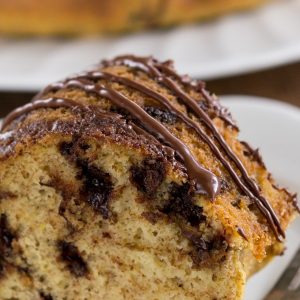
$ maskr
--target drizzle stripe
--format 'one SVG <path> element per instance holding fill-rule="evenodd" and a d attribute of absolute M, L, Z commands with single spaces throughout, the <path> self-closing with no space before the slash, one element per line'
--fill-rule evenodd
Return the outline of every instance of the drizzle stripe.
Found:
<path fill-rule="evenodd" d="M 279 239 L 278 231 L 281 236 L 285 237 L 284 231 L 281 227 L 279 220 L 275 212 L 267 200 L 261 195 L 258 187 L 249 176 L 245 168 L 239 159 L 227 144 L 210 119 L 204 111 L 198 106 L 197 102 L 181 90 L 181 88 L 170 78 L 161 73 L 156 66 L 159 65 L 150 57 L 146 58 L 133 56 L 129 56 L 120 56 L 110 62 L 110 65 L 121 63 L 133 67 L 138 67 L 144 71 L 153 78 L 167 86 L 170 90 L 174 92 L 181 101 L 198 116 L 210 130 L 228 156 L 235 164 L 241 173 L 244 180 L 249 187 L 248 189 L 244 189 L 243 185 L 239 185 L 242 191 L 249 197 L 254 200 L 258 207 L 269 221 L 276 236 Z M 145 66 L 141 68 L 141 64 Z"/>
<path fill-rule="evenodd" d="M 12 121 L 16 119 L 22 115 L 30 112 L 33 110 L 41 108 L 59 108 L 61 107 L 72 108 L 75 106 L 82 106 L 73 100 L 56 98 L 47 98 L 49 99 L 37 100 L 33 101 L 35 102 L 28 103 L 21 107 L 17 108 L 7 115 L 5 119 L 3 121 L 1 125 L 0 131 L 3 131 L 7 125 L 9 125 Z"/>
<path fill-rule="evenodd" d="M 140 122 L 152 135 L 156 136 L 166 144 L 174 148 L 184 162 L 189 176 L 197 183 L 197 190 L 206 193 L 213 199 L 215 198 L 219 191 L 219 183 L 217 177 L 211 172 L 202 167 L 192 154 L 186 145 L 182 142 L 165 127 L 147 113 L 138 105 L 123 95 L 105 86 L 84 83 L 80 80 L 71 80 L 65 84 L 65 87 L 75 87 L 80 88 L 87 92 L 92 92 L 97 94 L 100 96 L 107 98 L 119 107 L 123 108 L 140 121 Z"/>
<path fill-rule="evenodd" d="M 241 180 L 228 161 L 224 157 L 218 148 L 213 142 L 210 138 L 202 129 L 198 124 L 178 110 L 174 107 L 170 101 L 163 96 L 152 90 L 143 85 L 129 79 L 105 72 L 93 72 L 87 73 L 84 78 L 99 79 L 105 79 L 120 83 L 135 89 L 151 97 L 167 108 L 171 112 L 177 115 L 177 117 L 183 121 L 188 127 L 193 128 L 202 139 L 207 143 L 210 148 L 228 171 L 236 183 L 245 194 L 256 202 L 257 202 L 256 196 L 249 189 Z M 268 208 L 263 205 L 258 205 L 258 206 L 262 213 L 268 220 L 271 225 L 273 230 L 277 233 L 277 228 L 278 224 L 274 223 L 272 215 Z M 227 145 L 225 141 L 220 134 L 220 145 L 222 141 L 223 147 Z M 215 137 L 218 133 L 213 125 L 213 132 Z M 231 155 L 234 155 L 231 149 L 229 147 L 227 148 L 231 151 Z M 242 166 L 247 176 L 248 175 L 246 171 L 243 166 Z"/>
<path fill-rule="evenodd" d="M 198 124 L 174 107 L 170 101 L 162 95 L 139 83 L 127 78 L 104 72 L 95 71 L 86 73 L 49 86 L 35 97 L 32 103 L 27 104 L 23 108 L 17 109 L 7 116 L 2 126 L 3 130 L 10 122 L 24 113 L 27 113 L 32 110 L 44 107 L 72 107 L 82 105 L 72 100 L 62 99 L 56 99 L 36 100 L 36 98 L 51 91 L 55 91 L 67 87 L 76 87 L 82 89 L 87 92 L 92 92 L 107 98 L 116 105 L 126 110 L 137 119 L 149 133 L 158 138 L 166 144 L 176 149 L 177 152 L 185 164 L 189 175 L 198 184 L 198 188 L 202 187 L 202 192 L 206 192 L 212 199 L 216 196 L 219 190 L 219 184 L 215 175 L 202 167 L 192 154 L 186 145 L 177 138 L 166 128 L 156 120 L 146 113 L 143 109 L 128 98 L 116 91 L 108 87 L 97 84 L 92 84 L 90 80 L 103 79 L 114 81 L 137 90 L 153 98 L 173 113 L 188 126 L 196 131 L 200 138 L 208 145 L 230 174 L 243 193 L 244 193 L 255 202 L 259 209 L 269 222 L 277 238 L 279 239 L 279 234 L 284 237 L 284 233 L 281 227 L 277 216 L 270 204 L 260 193 L 259 187 L 249 176 L 245 168 L 242 163 L 228 145 L 209 117 L 201 108 L 195 100 L 183 91 L 179 85 L 170 77 L 174 78 L 182 84 L 187 85 L 201 92 L 208 103 L 212 102 L 209 95 L 204 88 L 204 83 L 191 81 L 190 77 L 183 77 L 177 74 L 171 67 L 171 62 L 161 64 L 150 57 L 146 58 L 131 56 L 122 56 L 110 61 L 104 61 L 102 64 L 108 66 L 124 64 L 134 68 L 138 68 L 168 88 L 189 108 L 210 131 L 230 160 L 234 163 L 241 174 L 243 182 L 238 175 L 213 141 L 203 130 Z M 233 121 L 225 119 L 229 123 Z M 226 116 L 218 116 L 221 117 L 226 118 Z"/>

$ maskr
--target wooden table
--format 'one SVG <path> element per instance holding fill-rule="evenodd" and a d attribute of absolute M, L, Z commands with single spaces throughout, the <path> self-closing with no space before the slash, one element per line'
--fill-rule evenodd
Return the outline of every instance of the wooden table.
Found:
<path fill-rule="evenodd" d="M 208 89 L 218 95 L 239 94 L 262 96 L 281 100 L 295 105 L 300 107 L 300 62 L 267 70 L 244 75 L 236 76 L 208 81 L 207 84 Z M 0 117 L 2 117 L 14 108 L 29 101 L 33 97 L 34 93 L 21 93 L 6 91 L 8 92 L 0 92 Z"/>
<path fill-rule="evenodd" d="M 267 70 L 244 75 L 231 77 L 229 78 L 214 80 L 208 82 L 208 88 L 218 95 L 227 94 L 243 94 L 261 96 L 284 101 L 300 107 L 300 62 Z"/>

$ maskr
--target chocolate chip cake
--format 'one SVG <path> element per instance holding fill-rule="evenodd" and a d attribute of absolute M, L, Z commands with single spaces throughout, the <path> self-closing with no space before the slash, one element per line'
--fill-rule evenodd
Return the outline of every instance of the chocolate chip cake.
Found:
<path fill-rule="evenodd" d="M 103 61 L 93 69 L 73 76 L 47 87 L 28 104 L 13 111 L 3 120 L 0 138 L 0 300 L 21 299 L 171 299 L 232 300 L 242 299 L 247 278 L 261 268 L 275 256 L 283 253 L 286 228 L 297 214 L 296 196 L 277 186 L 257 151 L 238 139 L 239 130 L 228 110 L 221 105 L 216 97 L 207 91 L 204 83 L 176 73 L 172 61 L 161 62 L 151 57 L 139 57 L 129 55 Z"/>
<path fill-rule="evenodd" d="M 142 29 L 146 28 L 167 27 L 175 24 L 186 23 L 197 21 L 234 11 L 249 9 L 267 1 L 267 0 L 168 0 L 83 0 L 45 0 L 41 1 L 33 0 L 0 0 L 0 33 L 4 34 L 35 35 L 44 35 L 59 34 L 63 35 L 82 34 L 91 34 L 116 33 Z"/>

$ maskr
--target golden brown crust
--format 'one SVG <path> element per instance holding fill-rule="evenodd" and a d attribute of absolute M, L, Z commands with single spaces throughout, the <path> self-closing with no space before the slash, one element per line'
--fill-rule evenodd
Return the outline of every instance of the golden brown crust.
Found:
<path fill-rule="evenodd" d="M 52 272 L 58 272 L 73 282 L 70 272 L 81 278 L 82 290 L 86 291 L 84 280 L 101 280 L 95 275 L 97 264 L 90 264 L 94 255 L 100 255 L 96 246 L 101 244 L 106 254 L 101 253 L 101 259 L 106 260 L 100 267 L 116 270 L 114 274 L 118 280 L 111 285 L 111 289 L 104 287 L 102 296 L 116 297 L 115 291 L 120 298 L 141 296 L 132 294 L 131 287 L 142 286 L 149 299 L 154 283 L 159 291 L 156 295 L 165 297 L 163 290 L 165 286 L 158 274 L 162 272 L 168 288 L 184 299 L 194 299 L 200 295 L 205 299 L 241 299 L 246 278 L 283 250 L 283 244 L 278 241 L 270 224 L 251 198 L 242 193 L 225 166 L 199 135 L 176 115 L 167 110 L 153 97 L 123 83 L 105 79 L 94 79 L 93 84 L 101 84 L 113 89 L 137 104 L 175 136 L 186 144 L 199 162 L 206 168 L 218 176 L 221 184 L 220 192 L 212 202 L 207 195 L 197 195 L 193 193 L 192 185 L 183 162 L 160 140 L 146 132 L 144 126 L 125 110 L 113 104 L 109 99 L 94 92 L 84 91 L 80 86 L 68 85 L 71 78 L 64 82 L 52 85 L 38 95 L 38 99 L 59 98 L 71 99 L 80 105 L 74 107 L 40 108 L 20 115 L 5 126 L 4 132 L 0 137 L 1 163 L 0 182 L 0 194 L 9 200 L 0 200 L 0 208 L 7 215 L 13 229 L 31 225 L 30 221 L 20 221 L 15 215 L 20 209 L 17 203 L 28 203 L 25 196 L 25 200 L 9 174 L 19 168 L 24 173 L 23 166 L 35 165 L 36 170 L 30 176 L 41 173 L 35 180 L 40 181 L 31 186 L 26 178 L 21 180 L 26 189 L 46 187 L 55 193 L 48 199 L 61 199 L 55 208 L 38 209 L 29 202 L 30 210 L 43 214 L 48 212 L 55 224 L 55 234 L 49 236 L 50 243 L 46 248 L 52 253 L 54 240 L 59 241 L 54 248 L 53 253 L 60 251 L 57 271 L 55 262 Z M 204 109 L 229 146 L 239 158 L 250 175 L 256 182 L 278 216 L 281 226 L 285 230 L 296 214 L 293 198 L 289 193 L 276 187 L 259 156 L 249 153 L 249 147 L 237 139 L 238 129 L 221 116 L 225 111 L 216 104 L 210 107 L 212 99 L 202 91 L 203 83 L 191 83 L 186 77 L 183 83 L 178 75 L 171 78 Z M 142 69 L 122 64 L 104 63 L 95 69 L 128 79 L 147 87 L 164 97 L 177 109 L 203 129 L 208 136 L 214 137 L 194 113 L 188 110 L 171 89 Z M 133 263 L 127 261 L 131 256 L 131 251 L 141 256 L 159 273 L 151 277 L 147 272 L 147 265 L 138 267 Z M 152 265 L 152 261 L 166 256 L 178 279 L 170 279 L 171 272 L 164 264 Z M 37 274 L 45 272 L 33 258 L 35 269 L 30 272 L 35 285 L 33 292 L 38 290 Z M 3 261 L 16 264 L 17 251 L 12 247 Z M 53 295 L 65 294 L 54 283 L 46 283 Z M 147 288 L 140 279 L 142 273 L 150 284 Z M 188 288 L 183 280 L 191 281 L 196 286 Z M 93 83 L 86 78 L 81 79 L 87 86 Z M 239 176 L 241 171 L 231 162 L 232 166 Z M 36 203 L 44 203 L 44 198 L 40 195 Z M 75 262 L 75 267 L 70 265 L 70 256 Z M 128 281 L 126 274 L 131 274 L 133 281 Z M 100 228 L 93 226 L 95 222 L 101 224 Z M 40 228 L 34 228 L 34 233 L 38 234 Z M 140 274 L 133 273 L 141 267 Z M 207 285 L 200 285 L 205 278 Z M 125 277 L 125 283 L 118 281 Z"/>
<path fill-rule="evenodd" d="M 1 155 L 0 159 L 5 160 L 12 156 L 16 156 L 21 149 L 25 146 L 29 146 L 50 135 L 57 134 L 64 136 L 82 136 L 102 138 L 108 139 L 115 143 L 132 147 L 145 152 L 149 155 L 163 156 L 164 154 L 161 144 L 157 144 L 149 143 L 145 136 L 138 135 L 134 130 L 130 129 L 124 120 L 99 117 L 93 113 L 89 112 L 82 114 L 80 111 L 71 113 L 62 111 L 65 109 L 59 109 L 55 111 L 49 112 L 41 118 L 41 111 L 33 112 L 30 117 L 22 122 L 15 122 L 9 130 L 13 129 L 9 137 L 2 140 L 0 139 Z"/>

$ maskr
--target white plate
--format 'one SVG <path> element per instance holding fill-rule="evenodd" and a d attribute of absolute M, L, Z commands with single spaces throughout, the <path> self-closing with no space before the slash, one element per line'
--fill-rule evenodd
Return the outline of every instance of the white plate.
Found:
<path fill-rule="evenodd" d="M 213 78 L 272 66 L 300 59 L 300 0 L 275 0 L 260 8 L 247 12 L 228 15 L 210 22 L 176 28 L 168 31 L 158 32 L 139 33 L 118 38 L 91 38 L 67 40 L 41 39 L 22 40 L 0 39 L 0 89 L 21 90 L 38 90 L 49 83 L 60 79 L 71 73 L 80 71 L 103 58 L 108 58 L 118 54 L 131 53 L 143 55 L 151 54 L 161 59 L 173 58 L 179 71 L 203 79 Z"/>
<path fill-rule="evenodd" d="M 280 184 L 289 188 L 300 195 L 300 180 L 299 176 L 300 164 L 300 109 L 280 102 L 273 101 L 263 98 L 244 96 L 225 96 L 221 98 L 224 105 L 229 107 L 238 122 L 241 129 L 240 139 L 248 141 L 254 146 L 259 146 L 261 152 L 265 162 L 269 169 Z M 275 258 L 269 265 L 257 274 L 252 277 L 247 284 L 245 300 L 262 300 L 275 284 L 286 268 L 296 252 L 300 245 L 300 218 L 292 224 L 287 233 L 287 249 L 284 256 Z"/>

